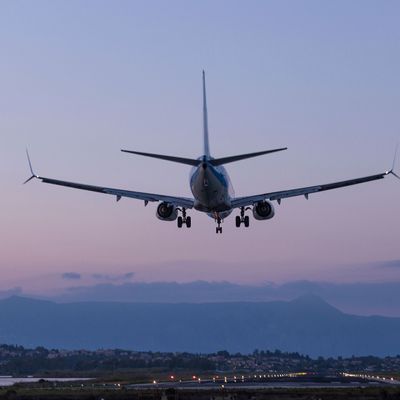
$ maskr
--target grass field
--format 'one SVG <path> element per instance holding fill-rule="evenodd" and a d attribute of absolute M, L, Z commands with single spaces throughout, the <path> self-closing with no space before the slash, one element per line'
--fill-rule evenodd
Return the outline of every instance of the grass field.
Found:
<path fill-rule="evenodd" d="M 273 400 L 336 400 L 358 399 L 362 400 L 383 399 L 400 399 L 400 388 L 379 387 L 373 388 L 329 389 L 256 389 L 249 390 L 231 389 L 212 389 L 208 390 L 178 389 L 169 389 L 165 390 L 157 389 L 132 390 L 120 389 L 78 388 L 63 387 L 57 388 L 48 387 L 40 388 L 22 388 L 15 387 L 6 389 L 0 389 L 0 399 L 27 400 L 50 400 L 55 399 L 64 400 L 111 400 L 115 399 L 128 400 L 246 400 L 260 400 L 264 399 Z"/>

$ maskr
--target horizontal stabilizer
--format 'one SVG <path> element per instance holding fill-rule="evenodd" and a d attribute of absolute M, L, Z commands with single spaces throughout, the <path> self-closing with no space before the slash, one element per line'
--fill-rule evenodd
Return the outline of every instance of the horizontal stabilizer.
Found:
<path fill-rule="evenodd" d="M 155 158 L 170 161 L 193 166 L 197 166 L 201 164 L 201 160 L 185 158 L 172 156 L 164 155 L 149 153 L 140 152 L 127 150 L 122 149 L 121 151 L 124 152 L 143 156 Z"/>
<path fill-rule="evenodd" d="M 243 154 L 239 155 L 213 159 L 209 161 L 212 165 L 216 166 L 229 163 L 238 161 L 263 155 L 280 151 L 287 150 L 287 147 L 283 148 L 281 148 L 269 150 L 258 152 Z"/>

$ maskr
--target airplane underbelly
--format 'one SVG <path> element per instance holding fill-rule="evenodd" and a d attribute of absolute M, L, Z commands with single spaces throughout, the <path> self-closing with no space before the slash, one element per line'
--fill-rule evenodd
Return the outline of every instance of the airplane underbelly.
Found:
<path fill-rule="evenodd" d="M 227 188 L 223 185 L 216 179 L 208 179 L 193 184 L 192 191 L 195 198 L 195 203 L 194 207 L 198 210 L 207 212 L 218 211 L 225 211 L 230 209 L 230 197 Z"/>

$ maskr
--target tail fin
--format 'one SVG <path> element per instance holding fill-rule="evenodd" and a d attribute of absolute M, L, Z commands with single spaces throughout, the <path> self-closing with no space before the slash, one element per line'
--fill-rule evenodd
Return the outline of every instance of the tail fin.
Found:
<path fill-rule="evenodd" d="M 206 89 L 205 78 L 205 74 L 204 69 L 202 73 L 203 89 L 203 126 L 204 146 L 204 155 L 208 157 L 210 156 L 209 144 L 208 125 L 207 103 L 206 98 Z"/>

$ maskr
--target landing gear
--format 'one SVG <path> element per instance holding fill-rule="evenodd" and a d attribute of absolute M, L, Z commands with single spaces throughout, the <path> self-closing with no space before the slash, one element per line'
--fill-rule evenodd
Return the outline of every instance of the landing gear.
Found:
<path fill-rule="evenodd" d="M 187 228 L 190 228 L 191 226 L 191 218 L 190 216 L 186 216 L 186 209 L 184 208 L 181 209 L 177 209 L 182 212 L 182 216 L 178 216 L 177 221 L 177 227 L 180 228 L 185 224 Z"/>
<path fill-rule="evenodd" d="M 240 216 L 236 216 L 235 221 L 236 226 L 238 229 L 241 225 L 243 223 L 246 228 L 250 226 L 249 225 L 250 221 L 249 216 L 245 215 L 245 211 L 249 210 L 250 208 L 251 207 L 244 208 L 246 207 L 241 207 L 240 212 Z"/>
<path fill-rule="evenodd" d="M 216 231 L 217 235 L 218 233 L 222 234 L 222 229 L 221 225 L 222 221 L 219 215 L 217 215 L 216 220 L 217 224 Z"/>

